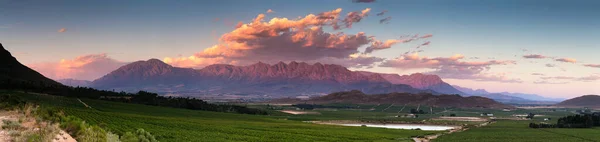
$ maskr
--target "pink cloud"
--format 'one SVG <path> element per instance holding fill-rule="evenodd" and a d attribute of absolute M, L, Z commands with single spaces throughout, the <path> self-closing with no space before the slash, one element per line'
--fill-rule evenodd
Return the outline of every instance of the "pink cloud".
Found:
<path fill-rule="evenodd" d="M 576 59 L 570 58 L 560 58 L 555 60 L 555 61 L 564 62 L 571 63 L 575 63 L 578 61 Z"/>
<path fill-rule="evenodd" d="M 104 53 L 102 54 L 95 54 L 80 56 L 73 59 L 63 59 L 59 62 L 53 62 L 39 63 L 28 65 L 33 69 L 39 72 L 45 76 L 54 79 L 65 79 L 69 78 L 74 79 L 89 80 L 93 80 L 105 75 L 114 70 L 127 63 L 115 60 L 109 57 Z"/>
<path fill-rule="evenodd" d="M 592 75 L 580 77 L 564 76 L 543 77 L 541 77 L 541 79 L 548 80 L 552 79 L 553 80 L 566 80 L 579 81 L 588 82 L 600 80 L 600 75 L 596 74 Z"/>
<path fill-rule="evenodd" d="M 366 56 L 357 56 L 360 52 L 358 48 L 378 42 L 386 45 L 386 43 L 374 39 L 373 36 L 369 36 L 363 32 L 348 34 L 340 32 L 335 33 L 325 32 L 322 28 L 329 27 L 339 30 L 343 28 L 351 28 L 352 24 L 359 22 L 369 14 L 369 8 L 360 11 L 350 12 L 344 15 L 342 13 L 342 9 L 339 8 L 334 10 L 320 13 L 316 15 L 310 14 L 296 19 L 280 18 L 278 17 L 267 20 L 264 14 L 260 14 L 249 23 L 241 23 L 233 30 L 222 35 L 218 44 L 197 53 L 190 57 L 164 58 L 164 61 L 175 66 L 199 68 L 208 65 L 218 63 L 241 65 L 245 65 L 261 61 L 267 63 L 274 63 L 282 61 L 323 61 L 322 63 L 334 62 L 338 64 L 348 65 L 350 67 L 360 67 L 367 66 L 376 62 L 381 62 L 383 59 L 375 57 Z M 393 40 L 388 43 L 391 47 Z"/>
<path fill-rule="evenodd" d="M 265 12 L 268 13 L 273 13 L 274 11 L 270 9 L 269 9 Z"/>
<path fill-rule="evenodd" d="M 540 81 L 535 81 L 532 83 L 537 84 L 566 84 L 570 82 L 552 82 L 544 80 Z"/>
<path fill-rule="evenodd" d="M 62 33 L 67 31 L 67 29 L 66 28 L 62 28 L 60 29 L 56 32 Z"/>
<path fill-rule="evenodd" d="M 414 54 L 408 54 L 398 58 L 390 60 L 386 60 L 381 63 L 380 67 L 388 67 L 406 70 L 413 69 L 433 69 L 435 70 L 427 73 L 429 73 L 438 75 L 444 78 L 463 79 L 469 79 L 479 81 L 491 81 L 513 83 L 518 83 L 523 82 L 517 79 L 511 79 L 506 77 L 505 73 L 483 73 L 488 70 L 493 66 L 498 65 L 503 65 L 516 64 L 516 61 L 497 61 L 497 60 L 478 62 L 467 62 L 461 61 L 465 57 L 459 54 L 449 57 L 439 57 L 435 58 L 421 57 L 416 53 Z"/>

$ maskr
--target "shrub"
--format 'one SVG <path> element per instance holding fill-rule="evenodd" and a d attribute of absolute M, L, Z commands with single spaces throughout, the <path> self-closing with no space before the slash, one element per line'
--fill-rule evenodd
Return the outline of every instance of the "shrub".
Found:
<path fill-rule="evenodd" d="M 17 130 L 23 128 L 20 123 L 16 121 L 6 120 L 2 120 L 3 122 L 2 129 L 11 130 Z"/>
<path fill-rule="evenodd" d="M 129 132 L 125 133 L 121 138 L 121 141 L 124 142 L 158 142 L 153 135 L 152 135 L 148 132 L 143 129 L 138 129 L 137 131 L 133 133 Z"/>

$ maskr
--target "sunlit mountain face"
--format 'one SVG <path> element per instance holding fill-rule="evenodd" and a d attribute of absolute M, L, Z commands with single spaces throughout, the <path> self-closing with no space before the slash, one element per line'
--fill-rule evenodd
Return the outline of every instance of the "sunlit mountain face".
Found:
<path fill-rule="evenodd" d="M 422 1 L 377 1 L 373 0 L 312 2 L 308 1 L 188 1 L 175 2 L 159 1 L 136 2 L 132 1 L 63 1 L 59 2 L 41 1 L 10 1 L 0 1 L 0 41 L 19 61 L 49 78 L 75 86 L 89 86 L 122 67 L 137 61 L 155 58 L 167 65 L 192 74 L 199 74 L 200 70 L 217 65 L 228 65 L 244 67 L 262 63 L 272 66 L 282 62 L 289 66 L 290 62 L 304 63 L 312 65 L 316 63 L 340 66 L 339 70 L 379 73 L 388 83 L 409 85 L 412 89 L 425 90 L 447 93 L 477 95 L 493 93 L 527 99 L 544 99 L 550 101 L 558 101 L 587 94 L 600 94 L 599 84 L 600 74 L 600 59 L 595 57 L 600 45 L 596 41 L 600 32 L 600 12 L 594 7 L 599 2 L 591 1 L 570 2 L 554 1 L 460 1 L 448 2 Z M 166 92 L 177 92 L 176 86 L 187 84 L 166 83 L 162 90 Z M 425 78 L 421 80 L 408 78 L 412 74 L 434 75 L 440 79 Z M 451 86 L 458 86 L 473 90 L 483 89 L 489 93 L 469 93 Z M 168 78 L 170 74 L 160 74 L 162 70 L 149 70 L 150 74 Z M 184 77 L 186 81 L 169 78 L 170 82 L 189 82 L 190 77 Z M 338 86 L 339 90 L 356 89 L 356 87 Z M 272 70 L 255 70 L 262 74 Z M 405 76 L 400 84 L 397 77 Z M 324 70 L 318 74 L 327 74 L 329 70 Z M 240 72 L 241 76 L 253 73 Z M 223 68 L 220 73 L 231 71 Z"/>

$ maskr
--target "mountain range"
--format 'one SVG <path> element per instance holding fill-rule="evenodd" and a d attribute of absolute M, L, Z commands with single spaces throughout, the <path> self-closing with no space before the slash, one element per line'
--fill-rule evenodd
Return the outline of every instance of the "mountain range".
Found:
<path fill-rule="evenodd" d="M 457 89 L 466 94 L 466 96 L 481 96 L 493 99 L 497 101 L 505 103 L 526 104 L 555 104 L 565 99 L 559 98 L 550 98 L 541 96 L 536 94 L 514 93 L 505 92 L 493 93 L 487 91 L 483 89 L 473 89 L 454 85 L 452 86 Z"/>
<path fill-rule="evenodd" d="M 192 95 L 215 94 L 246 95 L 256 95 L 272 97 L 309 95 L 322 95 L 333 92 L 355 90 L 360 90 L 372 94 L 395 92 L 420 93 L 423 92 L 437 94 L 441 93 L 427 89 L 419 89 L 403 84 L 392 84 L 378 74 L 367 75 L 360 72 L 351 71 L 344 67 L 339 65 L 318 63 L 312 64 L 301 62 L 291 62 L 288 64 L 282 62 L 272 65 L 261 62 L 246 66 L 237 66 L 221 64 L 211 65 L 201 69 L 181 68 L 171 66 L 157 59 L 151 59 L 146 61 L 139 61 L 123 66 L 112 72 L 90 83 L 90 87 L 101 89 L 111 89 L 121 91 L 131 91 L 144 90 L 162 93 L 171 93 Z"/>

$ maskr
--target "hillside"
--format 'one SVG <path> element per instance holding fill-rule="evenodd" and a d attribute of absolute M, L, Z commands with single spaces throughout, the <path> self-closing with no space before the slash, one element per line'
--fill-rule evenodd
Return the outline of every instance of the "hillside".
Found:
<path fill-rule="evenodd" d="M 291 62 L 288 64 L 282 62 L 272 65 L 266 64 L 261 62 L 246 66 L 238 66 L 219 64 L 211 65 L 199 70 L 188 68 L 180 68 L 171 66 L 157 59 L 152 59 L 147 61 L 139 61 L 124 66 L 92 82 L 90 86 L 99 89 L 112 89 L 123 91 L 134 92 L 138 90 L 144 90 L 162 93 L 172 93 L 197 95 L 200 94 L 229 94 L 260 97 L 276 97 L 306 95 L 320 95 L 338 91 L 361 90 L 371 93 L 408 92 L 413 93 L 424 92 L 435 93 L 434 91 L 418 89 L 403 84 L 397 85 L 390 83 L 379 75 L 365 75 L 351 71 L 344 67 L 339 65 L 315 63 L 311 65 L 303 62 Z"/>
<path fill-rule="evenodd" d="M 596 108 L 600 108 L 600 96 L 598 95 L 585 95 L 583 96 L 582 96 L 570 99 L 557 104 L 556 106 L 565 107 L 585 107 Z"/>
<path fill-rule="evenodd" d="M 60 83 L 64 85 L 65 85 L 73 87 L 86 87 L 90 85 L 91 81 L 84 80 L 70 79 L 59 79 L 61 80 L 56 80 Z"/>
<path fill-rule="evenodd" d="M 9 84 L 22 83 L 26 83 L 34 85 L 43 85 L 58 86 L 62 86 L 62 84 L 48 78 L 33 70 L 17 61 L 17 59 L 11 55 L 11 53 L 5 49 L 1 43 L 0 44 L 0 81 Z"/>
<path fill-rule="evenodd" d="M 456 89 L 452 86 L 442 80 L 439 76 L 435 75 L 431 75 L 419 73 L 408 75 L 403 75 L 401 76 L 397 74 L 391 74 L 377 73 L 362 71 L 357 72 L 367 75 L 379 75 L 386 80 L 393 84 L 405 84 L 418 89 L 432 90 L 440 93 L 447 94 L 464 94 L 464 93 Z"/>
<path fill-rule="evenodd" d="M 360 91 L 354 90 L 347 92 L 338 92 L 319 97 L 310 98 L 309 100 L 291 99 L 287 98 L 287 99 L 274 100 L 271 102 L 282 103 L 313 103 L 317 104 L 338 103 L 368 104 L 382 104 L 415 105 L 422 105 L 438 107 L 447 107 L 470 108 L 492 108 L 496 109 L 509 108 L 514 108 L 510 106 L 499 103 L 491 99 L 477 96 L 465 97 L 458 95 L 440 95 L 422 94 L 400 93 L 377 94 L 373 95 L 368 95 Z"/>

